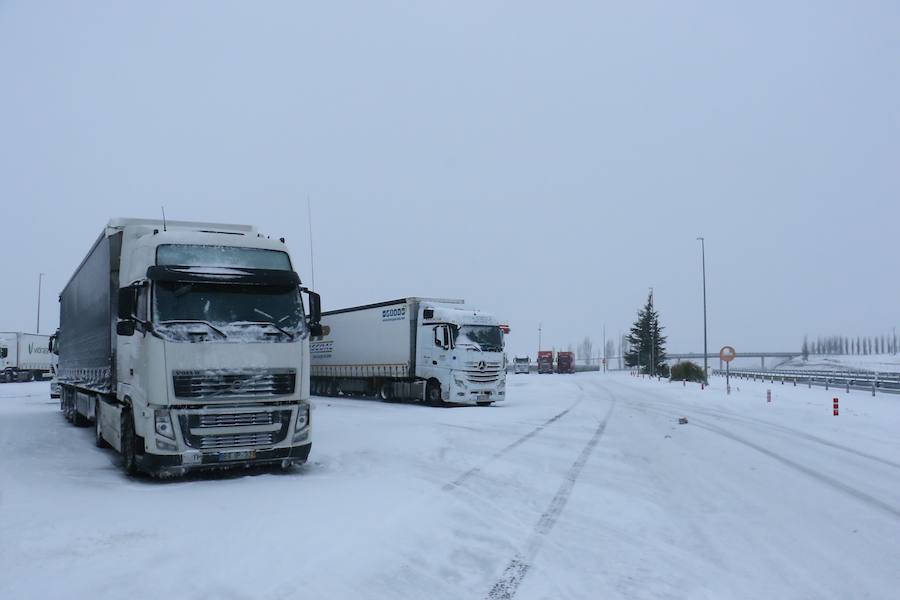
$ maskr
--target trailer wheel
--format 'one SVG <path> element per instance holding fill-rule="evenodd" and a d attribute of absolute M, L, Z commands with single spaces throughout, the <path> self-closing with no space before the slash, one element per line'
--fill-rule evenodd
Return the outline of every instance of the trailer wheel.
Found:
<path fill-rule="evenodd" d="M 426 387 L 426 401 L 433 404 L 438 404 L 443 403 L 441 395 L 441 388 L 440 383 L 436 380 L 430 380 Z"/>
<path fill-rule="evenodd" d="M 333 380 L 329 380 L 326 385 L 326 396 L 333 397 L 337 396 L 337 386 Z"/>
<path fill-rule="evenodd" d="M 137 465 L 135 447 L 135 440 L 136 436 L 135 432 L 134 423 L 130 410 L 123 410 L 121 420 L 121 443 L 123 463 L 123 467 L 127 475 L 132 476 L 137 473 Z"/>
<path fill-rule="evenodd" d="M 102 436 L 102 428 L 100 414 L 100 400 L 95 398 L 95 408 L 94 412 L 95 416 L 94 428 L 95 436 L 95 445 L 99 448 L 107 448 L 109 445 Z"/>
<path fill-rule="evenodd" d="M 389 402 L 393 402 L 394 400 L 392 392 L 392 384 L 389 382 L 383 382 L 378 389 L 378 396 L 382 401 Z"/>

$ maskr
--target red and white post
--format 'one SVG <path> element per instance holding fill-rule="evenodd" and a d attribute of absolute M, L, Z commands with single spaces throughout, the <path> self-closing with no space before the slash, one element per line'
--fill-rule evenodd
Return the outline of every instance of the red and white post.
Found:
<path fill-rule="evenodd" d="M 833 412 L 834 416 L 839 416 L 839 398 L 835 397 L 833 400 Z"/>

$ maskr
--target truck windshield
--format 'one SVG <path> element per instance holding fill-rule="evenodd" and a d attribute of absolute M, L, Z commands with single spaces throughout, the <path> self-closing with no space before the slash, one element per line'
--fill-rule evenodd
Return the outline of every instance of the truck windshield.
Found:
<path fill-rule="evenodd" d="M 298 289 L 294 286 L 269 286 L 199 283 L 157 282 L 155 297 L 155 315 L 157 323 L 165 325 L 188 322 L 205 323 L 215 330 L 220 331 L 231 327 L 256 326 L 270 327 L 274 331 L 292 336 L 302 331 L 304 325 L 303 308 Z"/>
<path fill-rule="evenodd" d="M 459 328 L 458 333 L 455 337 L 454 342 L 459 341 L 477 344 L 483 351 L 491 351 L 498 352 L 503 350 L 503 333 L 499 326 L 466 325 Z"/>

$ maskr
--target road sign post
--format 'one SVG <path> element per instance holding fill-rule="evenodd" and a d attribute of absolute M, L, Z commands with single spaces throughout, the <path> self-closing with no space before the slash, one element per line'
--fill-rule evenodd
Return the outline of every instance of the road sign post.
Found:
<path fill-rule="evenodd" d="M 730 384 L 730 362 L 733 361 L 736 356 L 736 352 L 734 348 L 730 346 L 725 346 L 720 351 L 719 357 L 726 364 L 726 392 L 729 396 L 731 391 Z"/>

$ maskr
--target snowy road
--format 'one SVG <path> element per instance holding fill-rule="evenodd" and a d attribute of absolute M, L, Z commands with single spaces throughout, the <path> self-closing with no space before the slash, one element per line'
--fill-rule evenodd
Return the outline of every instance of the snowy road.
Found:
<path fill-rule="evenodd" d="M 116 454 L 93 447 L 91 430 L 70 427 L 47 396 L 47 384 L 0 385 L 0 598 L 90 597 L 95 598 L 489 598 L 896 598 L 900 585 L 900 399 L 853 394 L 842 399 L 842 416 L 831 416 L 831 395 L 824 391 L 774 385 L 775 402 L 766 404 L 764 384 L 745 384 L 728 399 L 719 391 L 619 376 L 586 373 L 573 376 L 511 376 L 508 403 L 498 407 L 445 409 L 345 399 L 315 398 L 315 439 L 310 464 L 289 474 L 261 473 L 193 477 L 172 482 L 127 479 L 119 468 Z"/>

